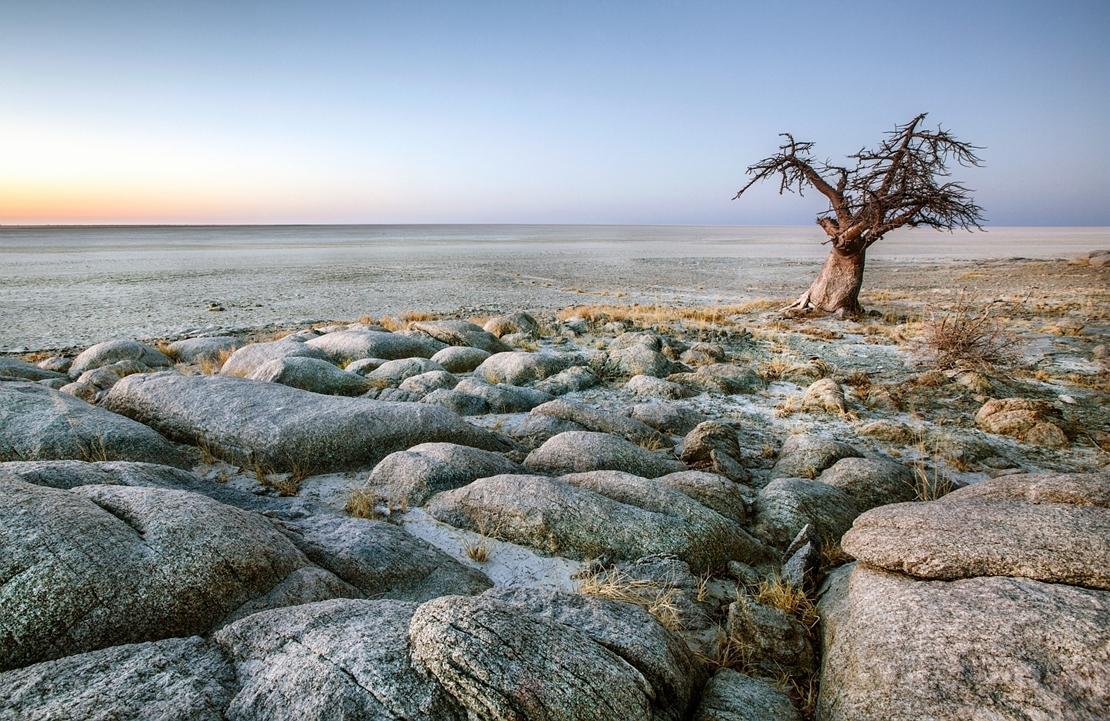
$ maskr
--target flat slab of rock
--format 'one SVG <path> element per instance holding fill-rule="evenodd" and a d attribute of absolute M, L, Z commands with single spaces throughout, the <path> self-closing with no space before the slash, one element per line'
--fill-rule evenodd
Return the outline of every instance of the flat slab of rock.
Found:
<path fill-rule="evenodd" d="M 68 376 L 64 373 L 46 370 L 38 366 L 16 358 L 0 357 L 0 381 L 6 381 L 10 380 L 35 382 L 49 379 L 68 380 Z"/>
<path fill-rule="evenodd" d="M 184 721 L 225 721 L 224 711 L 238 687 L 234 669 L 217 646 L 195 636 L 118 646 L 44 662 L 0 674 L 0 714 L 9 719 L 90 719 Z"/>
<path fill-rule="evenodd" d="M 248 344 L 241 347 L 233 352 L 220 368 L 220 375 L 246 377 L 269 361 L 292 357 L 301 357 L 312 358 L 331 362 L 330 356 L 322 351 L 309 346 L 305 343 L 286 339 L 273 342 Z"/>
<path fill-rule="evenodd" d="M 341 709 L 343 718 L 463 721 L 466 714 L 434 680 L 416 670 L 410 655 L 409 626 L 418 604 L 397 601 L 340 599 L 259 613 L 225 627 L 213 636 L 234 661 L 241 687 L 228 706 L 227 717 L 244 721 L 334 718 Z"/>
<path fill-rule="evenodd" d="M 185 468 L 191 465 L 181 452 L 165 438 L 147 426 L 69 395 L 36 383 L 8 382 L 0 385 L 0 461 L 65 460 L 122 460 L 148 462 Z"/>
<path fill-rule="evenodd" d="M 199 485 L 197 476 L 191 472 L 163 465 L 120 461 L 104 462 L 68 461 L 33 461 L 0 463 L 0 476 L 12 477 L 27 483 L 61 489 L 69 489 L 85 485 L 116 485 L 170 488 L 178 490 L 192 490 L 194 486 Z"/>
<path fill-rule="evenodd" d="M 293 571 L 310 563 L 267 519 L 188 492 L 154 488 L 96 485 L 60 490 L 0 477 L 0 579 L 0 626 L 7 630 L 0 638 L 0 669 L 4 670 L 109 646 L 204 633 L 243 604 L 269 591 Z"/>
<path fill-rule="evenodd" d="M 636 419 L 561 400 L 554 400 L 538 406 L 531 411 L 533 415 L 545 415 L 573 422 L 588 430 L 618 436 L 635 444 L 659 449 L 674 447 L 674 442 L 669 438 L 648 425 Z"/>
<path fill-rule="evenodd" d="M 978 482 L 952 492 L 939 500 L 950 503 L 972 500 L 1006 499 L 1027 501 L 1031 503 L 1067 503 L 1080 506 L 1092 506 L 1110 509 L 1110 473 L 1042 473 L 1038 474 L 1015 474 Z"/>
<path fill-rule="evenodd" d="M 434 355 L 437 349 L 418 339 L 395 333 L 355 330 L 350 330 L 326 334 L 306 342 L 306 346 L 323 352 L 334 362 L 341 364 L 364 358 L 377 358 L 392 360 L 414 357 L 429 358 Z"/>
<path fill-rule="evenodd" d="M 131 340 L 116 340 L 100 343 L 92 346 L 81 353 L 73 360 L 68 371 L 71 378 L 76 378 L 86 371 L 124 360 L 136 361 L 150 368 L 167 368 L 173 366 L 173 360 L 159 351 L 147 345 Z"/>
<path fill-rule="evenodd" d="M 1110 593 L 1020 578 L 984 577 L 952 581 L 924 581 L 855 564 L 834 573 L 818 606 L 825 648 L 816 717 L 832 721 L 886 721 L 890 719 L 1102 719 L 1110 716 Z"/>
<path fill-rule="evenodd" d="M 278 384 L 326 395 L 357 396 L 364 394 L 372 388 L 373 384 L 362 376 L 341 370 L 329 362 L 315 358 L 301 357 L 286 357 L 265 362 L 246 377 L 249 379 Z"/>
<path fill-rule="evenodd" d="M 1021 398 L 992 399 L 982 406 L 976 415 L 976 419 L 981 428 L 991 433 L 1010 436 L 1028 443 L 1053 448 L 1065 448 L 1070 444 L 1067 437 L 1056 422 L 1061 418 L 1059 413 L 1048 401 Z"/>
<path fill-rule="evenodd" d="M 548 353 L 514 352 L 501 352 L 490 356 L 475 369 L 475 374 L 490 383 L 497 384 L 521 385 L 553 376 L 569 366 L 569 361 L 562 356 Z"/>
<path fill-rule="evenodd" d="M 918 577 L 947 580 L 980 576 L 1020 576 L 1050 582 L 1110 590 L 1110 509 L 1057 503 L 1032 503 L 1024 501 L 967 499 L 956 502 L 905 503 L 875 508 L 859 517 L 841 542 L 846 553 L 872 565 Z"/>
<path fill-rule="evenodd" d="M 773 481 L 760 491 L 754 504 L 752 534 L 764 542 L 777 548 L 785 549 L 807 524 L 812 524 L 825 544 L 836 544 L 852 525 L 859 512 L 849 496 L 839 489 L 826 483 L 794 478 L 781 478 Z"/>
<path fill-rule="evenodd" d="M 863 511 L 884 505 L 915 500 L 917 493 L 913 472 L 907 467 L 896 462 L 861 458 L 843 458 L 821 473 L 817 480 L 839 488 L 849 496 L 858 510 Z"/>
<path fill-rule="evenodd" d="M 367 488 L 379 496 L 393 500 L 407 499 L 410 505 L 419 506 L 437 493 L 461 487 L 481 478 L 505 474 L 528 474 L 527 469 L 499 454 L 450 443 L 425 443 L 389 455 L 376 466 L 367 481 Z"/>
<path fill-rule="evenodd" d="M 524 466 L 541 473 L 560 474 L 600 470 L 618 470 L 645 478 L 654 478 L 671 473 L 689 470 L 681 461 L 667 459 L 655 453 L 611 434 L 586 431 L 571 431 L 554 436 L 527 456 Z"/>
<path fill-rule="evenodd" d="M 481 327 L 468 321 L 452 320 L 442 321 L 421 321 L 412 323 L 411 328 L 425 333 L 442 342 L 452 346 L 466 346 L 479 348 L 493 354 L 504 352 L 511 350 L 508 346 L 500 341 L 498 337 L 486 331 Z"/>
<path fill-rule="evenodd" d="M 425 442 L 446 441 L 497 451 L 511 450 L 511 441 L 464 422 L 458 415 L 434 405 L 386 403 L 362 398 L 328 397 L 280 385 L 224 376 L 183 376 L 173 373 L 128 376 L 115 385 L 104 400 L 104 406 L 142 422 L 181 442 L 196 443 L 202 439 L 213 455 L 241 466 L 257 466 L 278 472 L 309 468 L 316 472 L 324 472 L 368 468 L 392 452 Z"/>

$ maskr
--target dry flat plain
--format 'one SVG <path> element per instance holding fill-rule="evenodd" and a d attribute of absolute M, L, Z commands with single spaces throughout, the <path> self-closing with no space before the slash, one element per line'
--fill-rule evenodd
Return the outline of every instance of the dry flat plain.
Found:
<path fill-rule="evenodd" d="M 1021 229 L 967 237 L 917 233 L 893 238 L 870 257 L 858 319 L 779 313 L 815 274 L 824 250 L 808 229 L 554 229 L 464 231 L 440 228 L 338 237 L 244 229 L 235 243 L 216 242 L 226 228 L 159 243 L 157 233 L 66 237 L 4 231 L 0 379 L 0 551 L 0 680 L 0 718 L 96 717 L 190 719 L 665 719 L 702 721 L 1110 718 L 1110 265 L 1106 229 Z"/>

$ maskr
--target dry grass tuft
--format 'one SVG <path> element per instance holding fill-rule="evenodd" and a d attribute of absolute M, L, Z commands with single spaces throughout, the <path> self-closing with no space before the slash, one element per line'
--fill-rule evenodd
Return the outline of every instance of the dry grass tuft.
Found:
<path fill-rule="evenodd" d="M 217 374 L 233 353 L 231 350 L 221 350 L 215 358 L 206 357 L 201 359 L 198 364 L 201 373 L 207 375 Z"/>
<path fill-rule="evenodd" d="M 682 631 L 683 627 L 677 607 L 678 591 L 648 580 L 635 579 L 622 571 L 612 569 L 590 573 L 578 581 L 577 589 L 580 593 L 598 596 L 639 606 L 656 618 L 663 626 L 673 631 Z"/>
<path fill-rule="evenodd" d="M 942 314 L 934 312 L 922 325 L 922 334 L 918 341 L 921 350 L 934 366 L 940 369 L 957 368 L 991 369 L 1013 365 L 1018 359 L 1018 339 L 1004 327 L 1003 320 L 1014 312 L 1018 303 L 1002 304 L 991 303 L 979 309 L 975 298 L 961 291 L 953 306 Z"/>
<path fill-rule="evenodd" d="M 20 359 L 29 363 L 36 363 L 54 356 L 56 354 L 48 351 L 47 351 L 38 351 L 24 354 L 20 356 Z"/>
<path fill-rule="evenodd" d="M 956 488 L 943 468 L 942 461 L 945 457 L 940 442 L 935 443 L 931 454 L 927 451 L 925 439 L 919 435 L 914 443 L 917 455 L 911 466 L 914 476 L 914 488 L 917 499 L 923 502 L 936 501 Z M 926 458 L 931 458 L 933 467 L 931 477 L 926 462 Z"/>
<path fill-rule="evenodd" d="M 490 554 L 493 549 L 493 545 L 492 541 L 498 537 L 500 532 L 500 525 L 488 534 L 483 521 L 478 520 L 478 536 L 476 540 L 459 535 L 459 539 L 468 558 L 477 562 L 483 563 L 489 560 Z"/>
<path fill-rule="evenodd" d="M 391 513 L 406 513 L 408 509 L 408 503 L 407 499 L 396 501 L 378 497 L 366 488 L 352 485 L 349 490 L 345 501 L 344 510 L 353 517 L 375 520 L 382 518 L 387 515 L 378 509 L 384 509 Z"/>
<path fill-rule="evenodd" d="M 815 604 L 801 589 L 796 588 L 778 575 L 774 575 L 760 582 L 754 595 L 755 600 L 762 604 L 776 608 L 796 617 L 808 629 L 812 629 L 819 620 Z"/>
<path fill-rule="evenodd" d="M 718 325 L 735 324 L 735 320 L 729 320 L 730 316 L 742 315 L 767 307 L 775 307 L 779 301 L 760 301 L 737 304 L 679 307 L 663 305 L 579 305 L 566 308 L 558 312 L 556 318 L 561 321 L 577 315 L 592 323 L 621 322 L 629 322 L 640 327 L 653 327 L 659 324 L 682 322 Z"/>
<path fill-rule="evenodd" d="M 658 451 L 668 447 L 661 437 L 657 436 L 644 436 L 636 439 L 635 444 L 649 451 Z"/>

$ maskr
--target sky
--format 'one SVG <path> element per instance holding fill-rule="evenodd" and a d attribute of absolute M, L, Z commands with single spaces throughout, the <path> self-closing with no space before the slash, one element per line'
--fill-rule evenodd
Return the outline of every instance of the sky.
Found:
<path fill-rule="evenodd" d="M 1045 2 L 995 1 L 596 2 L 133 2 L 0 1 L 0 224 L 227 223 L 566 223 L 806 225 L 826 206 L 817 194 L 778 196 L 776 184 L 765 184 L 733 202 L 747 166 L 775 151 L 782 131 L 816 143 L 815 154 L 838 160 L 920 113 L 982 149 L 985 167 L 958 172 L 993 226 L 1106 226 L 1110 220 L 1110 4 L 1106 0 Z"/>

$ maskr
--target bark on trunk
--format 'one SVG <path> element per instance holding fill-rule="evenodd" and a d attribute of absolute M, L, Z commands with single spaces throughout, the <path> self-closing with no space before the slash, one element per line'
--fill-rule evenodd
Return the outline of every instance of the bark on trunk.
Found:
<path fill-rule="evenodd" d="M 858 301 L 858 295 L 862 285 L 865 260 L 865 248 L 854 252 L 847 252 L 833 248 L 826 259 L 818 275 L 809 288 L 789 309 L 799 309 L 814 308 L 843 315 L 860 313 L 862 309 Z"/>

